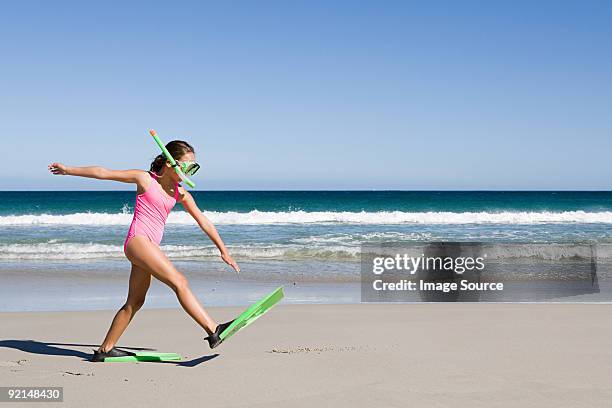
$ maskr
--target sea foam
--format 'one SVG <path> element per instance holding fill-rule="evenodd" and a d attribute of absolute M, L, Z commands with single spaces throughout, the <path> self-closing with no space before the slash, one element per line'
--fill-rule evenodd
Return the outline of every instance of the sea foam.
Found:
<path fill-rule="evenodd" d="M 360 212 L 335 212 L 331 211 L 313 212 L 299 211 L 277 212 L 267 212 L 255 210 L 248 212 L 204 212 L 214 224 L 223 225 L 323 224 L 432 224 L 548 224 L 599 223 L 612 224 L 612 211 L 601 212 L 569 211 L 559 212 L 404 212 L 400 211 Z M 132 219 L 132 214 L 124 213 L 99 213 L 86 212 L 59 215 L 48 214 L 6 215 L 0 217 L 0 225 L 129 225 Z M 170 214 L 167 223 L 172 224 L 195 224 L 194 220 L 187 212 L 177 211 Z"/>
<path fill-rule="evenodd" d="M 306 245 L 297 243 L 283 244 L 239 244 L 227 246 L 234 258 L 242 260 L 309 260 L 332 261 L 361 261 L 361 247 L 358 241 L 350 244 L 332 243 L 322 240 L 316 244 L 310 243 Z M 0 244 L 0 260 L 10 261 L 25 260 L 87 260 L 124 258 L 123 249 L 120 245 L 94 243 L 54 242 L 50 240 L 46 242 L 23 244 L 19 243 L 7 244 Z M 580 259 L 588 259 L 594 256 L 601 260 L 612 260 L 612 243 L 600 243 L 596 245 L 550 243 L 510 244 L 484 244 L 481 250 L 488 260 L 518 259 L 563 260 Z M 219 250 L 212 245 L 182 245 L 162 244 L 161 249 L 172 259 L 190 260 L 207 259 L 219 259 Z M 405 242 L 402 247 L 413 256 L 421 256 L 425 248 L 423 242 L 415 242 L 411 245 Z"/>

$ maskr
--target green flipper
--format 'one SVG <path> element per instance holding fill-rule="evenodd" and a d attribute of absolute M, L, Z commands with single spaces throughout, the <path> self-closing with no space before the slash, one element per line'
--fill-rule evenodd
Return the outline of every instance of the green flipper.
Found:
<path fill-rule="evenodd" d="M 147 352 L 135 352 L 136 356 L 109 357 L 105 358 L 103 362 L 135 362 L 142 361 L 146 362 L 159 361 L 179 361 L 183 358 L 179 354 L 175 353 L 169 353 Z"/>
<path fill-rule="evenodd" d="M 234 320 L 231 325 L 226 328 L 219 336 L 220 340 L 225 340 L 252 323 L 257 319 L 264 314 L 284 297 L 283 287 L 281 286 L 265 297 L 252 305 Z"/>

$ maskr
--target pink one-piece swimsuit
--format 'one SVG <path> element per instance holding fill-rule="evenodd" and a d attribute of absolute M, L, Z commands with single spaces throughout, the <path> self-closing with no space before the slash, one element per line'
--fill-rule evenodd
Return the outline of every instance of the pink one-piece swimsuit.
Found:
<path fill-rule="evenodd" d="M 153 178 L 144 193 L 136 195 L 136 200 L 133 219 L 123 246 L 125 252 L 128 243 L 131 238 L 136 235 L 142 235 L 147 237 L 153 242 L 159 245 L 163 236 L 165 223 L 169 214 L 176 203 L 178 198 L 178 182 L 175 186 L 175 194 L 173 198 L 168 195 L 157 181 L 158 175 L 153 172 L 149 171 L 150 176 Z"/>

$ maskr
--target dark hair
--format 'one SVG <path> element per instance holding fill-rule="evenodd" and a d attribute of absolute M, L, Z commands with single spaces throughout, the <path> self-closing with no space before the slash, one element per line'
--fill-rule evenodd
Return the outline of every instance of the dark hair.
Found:
<path fill-rule="evenodd" d="M 193 147 L 185 141 L 178 140 L 174 140 L 168 143 L 167 143 L 165 147 L 175 160 L 177 160 L 187 153 L 191 152 L 195 154 Z M 150 170 L 158 174 L 163 167 L 167 160 L 166 156 L 162 153 L 155 157 L 151 163 Z"/>

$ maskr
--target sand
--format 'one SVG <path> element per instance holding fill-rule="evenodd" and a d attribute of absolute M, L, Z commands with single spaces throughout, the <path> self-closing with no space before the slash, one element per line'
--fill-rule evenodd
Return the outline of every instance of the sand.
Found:
<path fill-rule="evenodd" d="M 0 313 L 0 386 L 64 386 L 64 403 L 55 406 L 80 407 L 128 406 L 133 407 L 206 406 L 217 407 L 504 407 L 608 407 L 612 398 L 612 304 L 354 304 L 350 305 L 281 305 L 212 352 L 204 341 L 204 333 L 181 309 L 141 309 L 117 346 L 181 353 L 185 359 L 181 362 L 147 363 L 92 363 L 87 360 L 104 335 L 115 311 Z M 214 317 L 224 322 L 241 311 L 237 308 L 209 308 Z M 20 403 L 1 406 L 42 406 L 46 405 Z"/>

